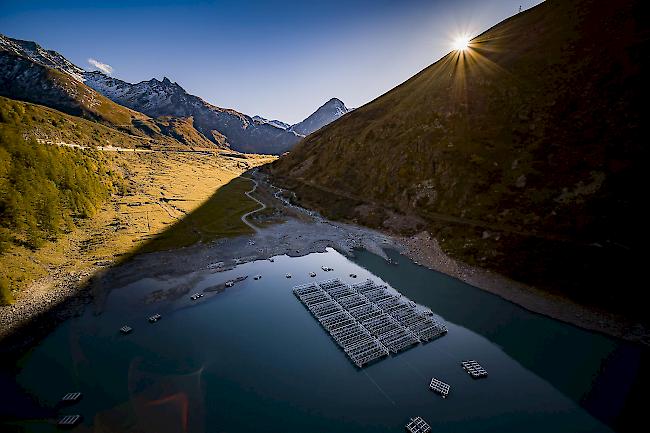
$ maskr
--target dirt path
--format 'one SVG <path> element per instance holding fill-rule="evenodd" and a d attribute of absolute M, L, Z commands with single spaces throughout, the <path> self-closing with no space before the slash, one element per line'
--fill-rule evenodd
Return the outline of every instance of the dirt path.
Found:
<path fill-rule="evenodd" d="M 256 202 L 261 205 L 261 207 L 252 211 L 248 212 L 241 216 L 241 221 L 247 225 L 251 228 L 257 233 L 260 231 L 259 228 L 247 220 L 247 217 L 255 213 L 263 210 L 267 208 L 267 205 L 261 201 L 251 195 L 254 191 L 255 192 L 258 186 L 258 182 L 254 179 L 245 176 L 241 176 L 242 178 L 247 179 L 253 182 L 253 188 L 249 191 L 245 192 L 245 195 Z"/>
<path fill-rule="evenodd" d="M 44 144 L 56 145 L 59 146 L 76 149 L 91 149 L 106 152 L 110 152 L 121 153 L 125 152 L 138 153 L 161 153 L 165 154 L 169 153 L 186 154 L 191 154 L 210 155 L 216 153 L 218 149 L 170 149 L 166 148 L 156 149 L 130 148 L 115 146 L 110 144 L 105 146 L 89 146 L 73 143 L 69 143 L 61 141 L 56 141 L 40 139 L 36 139 L 37 142 Z"/>

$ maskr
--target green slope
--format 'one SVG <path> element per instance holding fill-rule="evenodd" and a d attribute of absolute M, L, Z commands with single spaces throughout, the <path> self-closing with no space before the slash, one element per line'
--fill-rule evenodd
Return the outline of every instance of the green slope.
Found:
<path fill-rule="evenodd" d="M 0 256 L 9 250 L 15 244 L 35 249 L 43 245 L 44 241 L 56 239 L 61 233 L 72 230 L 78 220 L 92 216 L 98 211 L 101 205 L 122 183 L 122 177 L 111 169 L 111 164 L 97 151 L 73 149 L 39 143 L 34 140 L 26 140 L 14 128 L 5 128 L 0 123 Z M 11 302 L 9 283 L 3 276 L 0 280 L 0 304 Z"/>
<path fill-rule="evenodd" d="M 630 300 L 637 286 L 629 286 L 641 246 L 644 165 L 647 155 L 643 111 L 647 98 L 648 23 L 640 18 L 648 15 L 645 2 L 628 0 L 615 2 L 551 0 L 504 21 L 474 39 L 466 52 L 452 52 L 395 89 L 303 140 L 291 154 L 278 160 L 271 169 L 277 181 L 296 190 L 300 200 L 336 217 L 400 231 L 414 232 L 425 228 L 434 233 L 445 251 L 458 258 L 579 300 L 641 313 Z M 403 216 L 396 225 L 390 215 L 395 212 Z"/>
<path fill-rule="evenodd" d="M 147 137 L 131 135 L 120 131 L 103 124 L 64 113 L 51 108 L 6 98 L 0 96 L 0 130 L 13 130 L 28 138 L 56 143 L 60 142 L 92 147 L 103 145 L 109 145 L 132 148 L 149 143 Z"/>

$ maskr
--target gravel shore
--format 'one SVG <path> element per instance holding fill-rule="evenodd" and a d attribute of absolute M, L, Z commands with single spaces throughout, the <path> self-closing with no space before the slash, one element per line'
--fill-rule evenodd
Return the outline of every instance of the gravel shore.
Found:
<path fill-rule="evenodd" d="M 0 353 L 9 353 L 14 354 L 29 346 L 51 331 L 56 325 L 70 317 L 81 314 L 92 298 L 88 288 L 88 281 L 94 270 L 99 271 L 99 267 L 79 273 L 72 273 L 54 272 L 50 276 L 36 281 L 21 293 L 12 305 L 0 307 Z"/>
<path fill-rule="evenodd" d="M 582 305 L 563 297 L 557 296 L 483 269 L 472 267 L 456 261 L 445 254 L 441 249 L 437 241 L 426 232 L 422 232 L 412 237 L 395 238 L 395 242 L 403 247 L 400 251 L 409 258 L 427 267 L 449 275 L 469 284 L 499 296 L 533 312 L 547 316 L 582 328 L 650 346 L 650 330 L 641 324 L 630 321 L 625 317 Z"/>

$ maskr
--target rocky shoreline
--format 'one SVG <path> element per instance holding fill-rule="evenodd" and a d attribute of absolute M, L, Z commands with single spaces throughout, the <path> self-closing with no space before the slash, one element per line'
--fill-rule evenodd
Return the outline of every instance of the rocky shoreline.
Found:
<path fill-rule="evenodd" d="M 7 354 L 10 358 L 18 355 L 36 343 L 43 337 L 50 333 L 58 324 L 72 317 L 79 316 L 93 299 L 87 283 L 91 274 L 90 270 L 78 274 L 74 273 L 60 276 L 58 280 L 56 274 L 34 282 L 28 289 L 23 292 L 13 305 L 0 307 L 0 352 L 3 356 L 3 361 L 7 361 Z"/>
<path fill-rule="evenodd" d="M 513 280 L 501 275 L 482 269 L 473 267 L 457 261 L 445 254 L 440 247 L 436 239 L 426 232 L 422 232 L 410 237 L 395 238 L 403 247 L 402 253 L 419 264 L 456 278 L 464 282 L 501 297 L 530 311 L 585 329 L 625 340 L 650 346 L 650 330 L 641 324 L 630 321 L 625 317 L 595 308 L 579 304 L 570 300 Z"/>

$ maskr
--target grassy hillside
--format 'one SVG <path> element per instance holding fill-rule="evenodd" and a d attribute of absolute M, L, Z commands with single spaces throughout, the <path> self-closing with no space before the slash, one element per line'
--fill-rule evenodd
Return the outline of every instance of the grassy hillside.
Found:
<path fill-rule="evenodd" d="M 140 252 L 147 252 L 172 249 L 189 246 L 199 242 L 206 243 L 222 237 L 232 237 L 252 233 L 251 228 L 241 221 L 240 216 L 259 207 L 260 206 L 243 194 L 251 189 L 251 181 L 240 178 L 235 178 L 221 187 L 207 200 L 199 207 L 165 231 L 152 239 L 148 244 L 144 245 Z"/>
<path fill-rule="evenodd" d="M 150 125 L 156 129 L 150 131 L 150 136 L 135 135 L 124 132 L 101 123 L 63 113 L 57 110 L 39 105 L 18 101 L 0 96 L 0 122 L 3 128 L 13 128 L 27 137 L 54 143 L 66 143 L 92 147 L 109 145 L 130 148 L 143 147 L 173 149 L 202 148 L 215 148 L 214 144 L 199 133 L 193 128 L 191 119 L 165 117 L 156 119 Z"/>
<path fill-rule="evenodd" d="M 141 137 L 129 135 L 99 123 L 63 113 L 59 111 L 43 106 L 0 97 L 0 128 L 5 129 L 11 129 L 18 132 L 22 135 L 30 138 L 58 143 L 61 142 L 81 145 L 90 147 L 111 144 L 117 146 L 134 148 L 150 141 Z"/>
<path fill-rule="evenodd" d="M 193 117 L 181 118 L 169 116 L 163 116 L 155 119 L 156 124 L 164 135 L 174 138 L 179 142 L 188 146 L 207 148 L 215 147 L 215 144 L 194 128 Z M 223 148 L 228 148 L 224 144 Z"/>
<path fill-rule="evenodd" d="M 508 19 L 475 38 L 466 52 L 452 52 L 393 90 L 303 140 L 291 154 L 277 161 L 272 169 L 277 181 L 297 191 L 300 200 L 339 218 L 408 233 L 426 229 L 436 236 L 444 250 L 457 258 L 586 302 L 643 314 L 630 299 L 637 290 L 631 283 L 641 247 L 643 164 L 647 156 L 642 114 L 647 100 L 648 40 L 647 5 L 640 1 L 601 2 L 588 0 L 550 1 Z"/>
<path fill-rule="evenodd" d="M 0 128 L 0 254 L 6 252 L 14 245 L 20 245 L 35 249 L 43 245 L 45 241 L 56 239 L 62 232 L 68 232 L 74 228 L 76 220 L 93 216 L 101 205 L 118 186 L 121 182 L 121 177 L 111 170 L 110 166 L 99 153 L 88 150 L 74 150 L 25 140 L 21 135 L 10 129 Z M 2 295 L 1 301 L 8 301 L 8 282 L 3 280 L 0 284 Z"/>

